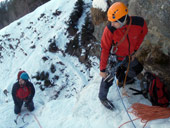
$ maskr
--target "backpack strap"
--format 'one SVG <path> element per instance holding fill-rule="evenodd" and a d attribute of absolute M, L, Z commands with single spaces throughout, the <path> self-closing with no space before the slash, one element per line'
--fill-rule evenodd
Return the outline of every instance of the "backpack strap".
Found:
<path fill-rule="evenodd" d="M 150 83 L 149 88 L 149 93 L 151 97 L 154 97 L 153 91 L 154 93 L 154 87 L 156 79 L 152 79 L 154 80 Z"/>
<path fill-rule="evenodd" d="M 143 93 L 144 92 L 133 88 L 129 88 L 129 89 L 135 92 L 131 94 L 136 95 L 140 95 L 141 94 L 142 96 Z"/>
<path fill-rule="evenodd" d="M 118 49 L 118 47 L 121 43 L 122 45 L 122 43 L 128 35 L 130 27 L 132 23 L 132 18 L 130 16 L 130 22 L 127 28 L 125 33 L 119 42 L 115 42 L 117 43 L 112 45 L 114 46 L 111 47 L 114 47 L 113 52 L 114 55 L 117 51 Z M 120 56 L 118 57 L 123 57 L 124 58 L 126 56 Z"/>

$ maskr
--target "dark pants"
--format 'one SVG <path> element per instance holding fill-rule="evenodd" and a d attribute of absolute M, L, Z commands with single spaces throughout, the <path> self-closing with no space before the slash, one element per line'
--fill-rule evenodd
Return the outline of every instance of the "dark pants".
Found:
<path fill-rule="evenodd" d="M 103 78 L 100 85 L 99 95 L 99 99 L 102 100 L 106 100 L 107 99 L 107 95 L 110 87 L 112 86 L 113 82 L 113 80 L 108 83 L 103 81 L 105 80 Z"/>
<path fill-rule="evenodd" d="M 134 60 L 134 61 L 131 62 L 129 68 L 128 76 L 129 78 L 133 78 L 139 74 L 143 69 L 143 67 L 139 62 L 136 57 Z M 103 81 L 103 78 L 100 85 L 99 94 L 99 99 L 103 100 L 107 99 L 107 96 L 109 89 L 113 83 L 113 80 L 109 82 L 108 83 Z M 127 69 L 128 66 L 128 63 L 124 65 Z"/>
<path fill-rule="evenodd" d="M 24 101 L 21 100 L 17 103 L 19 104 L 15 104 L 14 109 L 14 113 L 17 114 L 21 113 L 21 109 Z M 31 102 L 27 103 L 26 102 L 24 106 L 28 108 L 27 109 L 30 111 L 33 111 L 34 109 L 34 104 L 32 100 Z"/>

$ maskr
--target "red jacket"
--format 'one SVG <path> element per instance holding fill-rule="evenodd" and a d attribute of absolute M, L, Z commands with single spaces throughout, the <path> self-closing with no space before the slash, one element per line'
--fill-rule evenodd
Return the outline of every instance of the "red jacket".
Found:
<path fill-rule="evenodd" d="M 27 100 L 27 102 L 31 102 L 33 98 L 35 93 L 35 89 L 33 85 L 30 81 L 26 81 L 26 85 L 23 86 L 25 87 L 21 87 L 19 84 L 19 82 L 16 82 L 13 86 L 12 91 L 12 95 L 15 105 L 18 105 L 20 100 L 21 101 Z"/>
<path fill-rule="evenodd" d="M 101 45 L 102 51 L 101 49 L 100 67 L 100 71 L 102 71 L 104 72 L 106 68 L 108 59 L 110 52 L 111 49 L 113 44 L 117 44 L 118 42 L 118 49 L 115 54 L 117 55 L 118 59 L 119 60 L 123 60 L 126 55 L 127 57 L 130 53 L 131 54 L 139 48 L 141 44 L 144 39 L 144 38 L 148 31 L 146 23 L 143 18 L 135 16 L 133 16 L 131 17 L 132 21 L 131 26 L 130 25 L 129 31 L 127 36 L 123 42 L 119 44 L 120 39 L 121 40 L 125 33 L 127 29 L 128 25 L 130 22 L 130 18 L 128 18 L 128 20 L 127 25 L 126 25 L 119 29 L 117 29 L 112 26 L 111 27 L 111 23 L 106 26 L 103 33 L 101 41 Z"/>
<path fill-rule="evenodd" d="M 28 97 L 31 93 L 31 90 L 29 86 L 28 88 L 25 84 L 24 86 L 17 89 L 16 93 L 16 97 L 20 99 L 24 99 L 23 100 Z"/>

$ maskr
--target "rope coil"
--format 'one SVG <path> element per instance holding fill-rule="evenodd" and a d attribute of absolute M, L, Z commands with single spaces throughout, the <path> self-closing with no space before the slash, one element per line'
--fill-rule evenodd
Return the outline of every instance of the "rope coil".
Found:
<path fill-rule="evenodd" d="M 129 111 L 129 113 L 131 113 L 135 115 L 136 117 L 140 118 L 142 123 L 145 123 L 144 127 L 142 128 L 144 128 L 149 121 L 158 119 L 162 119 L 169 118 L 170 116 L 170 108 L 168 108 L 157 106 L 151 106 L 139 103 L 135 103 L 129 108 L 133 110 Z"/>

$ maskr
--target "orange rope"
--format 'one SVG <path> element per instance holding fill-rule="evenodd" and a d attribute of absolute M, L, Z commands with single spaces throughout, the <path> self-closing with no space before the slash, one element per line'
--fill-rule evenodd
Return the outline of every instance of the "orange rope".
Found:
<path fill-rule="evenodd" d="M 131 59 L 129 54 L 128 58 L 129 56 L 129 60 L 127 69 L 125 77 L 123 84 L 123 88 L 124 88 L 126 83 L 127 77 L 129 71 L 130 65 L 130 59 Z"/>
<path fill-rule="evenodd" d="M 34 118 L 37 122 L 40 128 L 42 128 L 42 127 L 36 116 L 32 113 L 31 113 L 34 117 Z"/>
<path fill-rule="evenodd" d="M 143 127 L 144 128 L 149 121 L 159 119 L 169 118 L 170 116 L 170 108 L 161 107 L 157 106 L 150 106 L 143 104 L 139 103 L 135 103 L 129 108 L 133 110 L 130 111 L 128 112 L 134 114 L 137 118 L 138 119 L 140 118 L 142 123 L 145 123 Z M 131 122 L 129 121 L 127 122 L 126 122 L 119 127 L 119 128 L 125 124 Z"/>
<path fill-rule="evenodd" d="M 131 16 L 130 18 L 130 22 L 124 35 L 117 45 L 116 47 L 118 47 L 125 39 L 128 34 L 128 32 L 129 32 L 132 21 Z"/>
<path fill-rule="evenodd" d="M 118 47 L 125 40 L 125 37 L 128 35 L 128 32 L 129 32 L 130 26 L 131 26 L 132 20 L 130 16 L 130 22 L 128 26 L 127 29 L 123 37 L 119 42 L 116 47 Z M 130 55 L 129 55 L 129 63 L 128 63 L 128 66 L 123 84 L 123 89 L 126 83 L 126 78 L 127 78 L 127 75 L 129 71 L 130 60 L 131 60 Z M 117 81 L 117 86 L 119 84 L 119 81 Z M 130 53 L 129 53 L 130 54 Z M 125 95 L 126 95 L 126 94 Z"/>
<path fill-rule="evenodd" d="M 130 62 L 131 58 L 129 54 L 128 58 L 129 56 L 129 60 L 127 69 L 124 80 L 123 85 L 122 95 L 125 96 L 130 97 L 127 93 L 124 87 L 125 87 L 126 82 L 128 73 L 129 71 L 130 66 Z"/>
<path fill-rule="evenodd" d="M 124 123 L 117 128 L 119 128 L 128 123 L 132 121 L 130 120 Z M 134 121 L 140 118 L 136 118 L 136 119 L 131 120 Z"/>
<path fill-rule="evenodd" d="M 136 116 L 140 118 L 141 118 L 142 122 L 143 120 L 144 122 L 153 120 L 158 119 L 162 119 L 170 117 L 170 108 L 161 107 L 157 106 L 149 106 L 144 104 L 136 103 L 132 105 L 131 108 L 134 109 L 130 112 L 132 113 Z"/>

